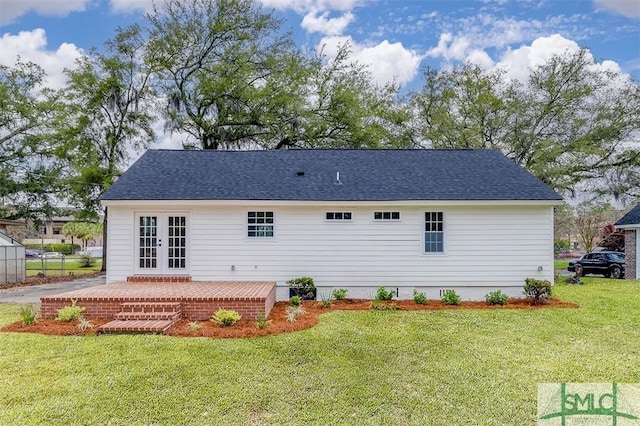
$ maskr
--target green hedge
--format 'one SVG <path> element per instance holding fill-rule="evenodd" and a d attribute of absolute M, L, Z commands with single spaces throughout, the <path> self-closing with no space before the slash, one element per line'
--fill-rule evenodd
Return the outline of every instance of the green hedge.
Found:
<path fill-rule="evenodd" d="M 24 243 L 25 248 L 30 249 L 36 249 L 41 250 L 43 249 L 48 252 L 58 252 L 63 254 L 68 255 L 72 254 L 72 243 L 47 243 L 43 245 L 38 243 Z M 81 247 L 77 244 L 73 244 L 74 249 L 75 248 L 74 252 L 79 251 Z"/>

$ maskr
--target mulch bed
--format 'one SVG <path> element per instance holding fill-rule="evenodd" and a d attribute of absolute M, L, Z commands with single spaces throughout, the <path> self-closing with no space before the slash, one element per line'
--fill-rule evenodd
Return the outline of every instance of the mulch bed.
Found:
<path fill-rule="evenodd" d="M 165 333 L 170 336 L 187 337 L 235 338 L 255 337 L 307 329 L 316 325 L 321 314 L 338 310 L 372 310 L 372 300 L 348 299 L 332 302 L 331 308 L 323 308 L 320 302 L 307 301 L 302 303 L 307 314 L 298 317 L 295 322 L 288 322 L 285 315 L 285 310 L 289 302 L 277 302 L 269 315 L 270 324 L 265 329 L 257 329 L 255 320 L 242 320 L 230 327 L 221 327 L 211 321 L 199 321 L 200 328 L 194 331 L 189 327 L 190 321 L 185 319 L 181 320 Z M 533 305 L 526 299 L 511 298 L 506 306 L 490 306 L 486 302 L 474 301 L 466 301 L 457 306 L 444 305 L 439 301 L 431 301 L 421 306 L 410 300 L 400 300 L 388 302 L 396 305 L 398 310 L 408 311 L 429 310 L 483 309 L 535 309 L 558 308 L 579 308 L 577 304 L 566 302 L 553 298 L 541 305 Z M 108 320 L 90 320 L 95 328 L 82 331 L 78 329 L 77 322 L 65 323 L 58 321 L 41 319 L 35 325 L 23 326 L 20 321 L 6 326 L 0 330 L 4 332 L 20 332 L 37 333 L 49 335 L 84 335 L 95 334 L 98 327 L 110 321 Z"/>
<path fill-rule="evenodd" d="M 67 275 L 57 276 L 45 276 L 41 277 L 35 276 L 27 278 L 21 282 L 4 284 L 0 284 L 0 289 L 6 289 L 15 287 L 19 287 L 32 286 L 59 282 L 72 281 L 77 279 L 81 279 L 97 277 L 106 274 L 103 272 L 98 272 L 83 274 L 77 274 L 77 275 L 70 271 Z"/>

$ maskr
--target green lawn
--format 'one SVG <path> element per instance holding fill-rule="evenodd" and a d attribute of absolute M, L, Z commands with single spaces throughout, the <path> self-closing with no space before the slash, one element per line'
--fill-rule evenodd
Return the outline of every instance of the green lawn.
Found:
<path fill-rule="evenodd" d="M 26 277 L 35 276 L 44 269 L 46 275 L 62 275 L 63 272 L 61 259 L 52 258 L 45 261 L 38 259 L 27 260 L 26 265 Z M 100 271 L 102 263 L 101 259 L 97 259 L 92 267 L 82 267 L 79 256 L 67 256 L 64 263 L 64 274 L 67 275 L 71 272 L 75 275 L 86 274 Z"/>
<path fill-rule="evenodd" d="M 554 263 L 554 268 L 557 272 L 557 270 L 561 270 L 566 271 L 568 266 L 569 262 L 568 260 L 555 260 Z"/>
<path fill-rule="evenodd" d="M 535 423 L 537 383 L 551 382 L 640 382 L 640 282 L 586 278 L 584 286 L 556 286 L 556 296 L 581 304 L 579 309 L 396 312 L 392 311 L 333 312 L 322 317 L 319 325 L 306 331 L 246 340 L 187 339 L 153 336 L 48 337 L 39 335 L 0 333 L 0 424 L 34 425 L 39 424 L 181 425 L 232 424 L 437 424 L 527 425 Z M 0 325 L 18 320 L 17 305 L 0 305 Z"/>

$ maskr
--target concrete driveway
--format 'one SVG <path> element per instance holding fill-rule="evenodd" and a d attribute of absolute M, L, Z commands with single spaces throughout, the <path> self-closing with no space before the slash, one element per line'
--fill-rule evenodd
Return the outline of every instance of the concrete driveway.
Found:
<path fill-rule="evenodd" d="M 22 287 L 16 287 L 0 290 L 0 303 L 31 304 L 40 303 L 40 298 L 44 296 L 48 296 L 68 291 L 82 289 L 99 285 L 105 284 L 105 275 L 100 276 L 69 281 Z"/>

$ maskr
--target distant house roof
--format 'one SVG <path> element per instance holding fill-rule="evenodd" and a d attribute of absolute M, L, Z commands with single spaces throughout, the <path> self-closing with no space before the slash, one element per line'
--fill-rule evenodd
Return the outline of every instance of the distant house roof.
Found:
<path fill-rule="evenodd" d="M 18 220 L 0 219 L 0 230 L 6 229 L 7 226 L 26 226 L 26 223 L 22 220 Z"/>
<path fill-rule="evenodd" d="M 626 214 L 616 222 L 615 226 L 639 225 L 640 225 L 640 202 L 632 209 Z"/>
<path fill-rule="evenodd" d="M 122 175 L 114 185 L 102 196 L 102 200 L 241 200 L 360 201 L 425 200 L 562 200 L 560 195 L 499 152 L 492 150 L 305 150 L 291 149 L 274 151 L 203 151 L 149 150 Z"/>

